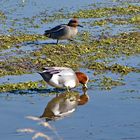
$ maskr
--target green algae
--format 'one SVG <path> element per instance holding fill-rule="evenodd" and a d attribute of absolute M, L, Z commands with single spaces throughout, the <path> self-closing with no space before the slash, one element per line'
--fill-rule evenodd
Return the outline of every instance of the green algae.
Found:
<path fill-rule="evenodd" d="M 128 73 L 137 71 L 137 69 L 130 67 L 118 64 L 113 64 L 112 66 L 108 67 L 109 70 L 116 73 L 119 73 L 123 75 L 127 75 Z"/>
<path fill-rule="evenodd" d="M 110 69 L 100 63 L 96 63 L 96 60 L 103 60 L 111 58 L 115 58 L 123 55 L 130 56 L 140 53 L 140 46 L 139 48 L 140 43 L 139 39 L 140 33 L 138 32 L 134 32 L 132 33 L 125 33 L 115 36 L 106 38 L 102 37 L 101 38 L 100 40 L 91 40 L 91 36 L 90 35 L 85 33 L 85 36 L 84 43 L 72 43 L 64 45 L 53 45 L 51 44 L 47 45 L 43 45 L 42 48 L 41 48 L 30 53 L 28 57 L 19 58 L 9 59 L 5 62 L 0 62 L 1 72 L 0 76 L 9 75 L 21 74 L 26 73 L 31 73 L 35 71 L 41 70 L 42 67 L 47 66 L 63 66 L 70 67 L 74 69 L 78 69 L 80 67 L 84 67 L 92 69 L 96 69 L 100 70 L 100 69 L 113 71 L 113 68 L 114 69 L 120 73 L 128 73 L 135 70 L 131 67 L 130 69 L 126 67 L 126 70 L 123 65 L 122 67 L 117 64 L 116 69 L 113 65 Z"/>
<path fill-rule="evenodd" d="M 0 12 L 0 23 L 3 23 L 7 18 L 5 14 L 1 11 Z"/>
<path fill-rule="evenodd" d="M 129 21 L 131 23 L 140 25 L 140 14 L 138 15 L 136 15 L 132 17 Z"/>
<path fill-rule="evenodd" d="M 72 44 L 70 45 L 64 45 L 66 46 L 62 45 L 54 46 L 50 45 L 50 48 L 48 45 L 44 45 L 44 47 L 37 51 L 32 53 L 33 56 L 37 56 L 37 59 L 35 60 L 33 60 L 33 62 L 36 66 L 37 64 L 39 69 L 39 67 L 48 66 L 65 66 L 69 67 L 76 68 L 80 67 L 80 56 L 81 52 L 80 51 L 80 47 L 77 46 L 79 45 L 73 46 Z M 43 55 L 43 58 L 40 58 L 41 55 Z"/>
<path fill-rule="evenodd" d="M 46 82 L 45 82 L 43 80 L 34 82 L 31 81 L 23 83 L 21 82 L 17 83 L 13 83 L 5 84 L 0 85 L 0 92 L 5 92 L 19 90 L 27 90 L 25 89 L 29 90 L 30 88 L 30 90 L 35 89 L 42 89 L 46 88 Z"/>
<path fill-rule="evenodd" d="M 26 41 L 35 41 L 39 39 L 44 39 L 44 36 L 40 35 L 32 35 L 26 34 L 22 34 L 20 35 L 0 35 L 0 46 L 1 44 L 0 50 L 7 49 L 8 49 L 15 46 L 16 45 L 20 43 L 22 43 Z"/>
<path fill-rule="evenodd" d="M 140 25 L 140 15 L 136 15 L 128 18 L 117 18 L 113 19 L 111 18 L 107 18 L 96 21 L 91 22 L 90 25 L 93 26 L 104 26 L 110 23 L 117 25 L 130 25 L 128 24 Z"/>
<path fill-rule="evenodd" d="M 29 71 L 29 67 L 27 63 L 26 65 L 23 61 L 26 59 L 22 59 L 22 63 L 20 60 L 15 62 L 8 62 L 8 60 L 5 64 L 5 62 L 0 62 L 0 69 L 1 67 L 0 72 L 0 78 L 1 76 L 10 75 L 19 75 L 23 74 L 32 73 Z"/>
<path fill-rule="evenodd" d="M 114 80 L 110 77 L 108 77 L 104 76 L 101 80 L 101 81 L 99 85 L 99 86 L 101 89 L 110 90 L 114 87 L 119 86 L 125 85 L 126 84 L 119 80 Z"/>
<path fill-rule="evenodd" d="M 74 17 L 83 18 L 95 18 L 108 17 L 114 15 L 128 15 L 139 14 L 140 8 L 140 6 L 129 5 L 125 7 L 107 7 L 103 8 L 89 9 L 80 10 L 74 13 L 72 13 L 71 17 L 76 16 Z"/>
<path fill-rule="evenodd" d="M 139 36 L 140 38 L 140 33 L 138 32 L 131 32 L 129 33 L 123 33 L 119 35 L 112 37 L 104 38 L 100 40 L 99 44 L 100 46 L 104 46 L 106 49 L 103 50 L 109 49 L 107 50 L 106 52 L 107 54 L 107 51 L 109 51 L 111 48 L 111 53 L 112 51 L 111 55 L 124 55 L 128 56 L 136 54 L 139 54 L 140 52 L 140 46 L 139 48 L 140 43 Z M 108 53 L 109 54 L 110 52 Z"/>
<path fill-rule="evenodd" d="M 109 18 L 105 18 L 107 19 L 102 19 L 97 21 L 93 21 L 93 22 L 89 24 L 92 26 L 104 26 L 110 23 L 117 25 L 124 25 L 124 24 L 128 25 L 130 22 L 132 25 L 131 18 L 126 18 L 128 19 L 124 18 L 119 18 L 115 19 Z M 134 22 L 135 24 L 137 23 L 135 22 Z"/>
<path fill-rule="evenodd" d="M 93 62 L 87 67 L 90 69 L 94 70 L 98 72 L 102 72 L 103 70 L 103 72 L 107 71 L 111 71 L 113 73 L 118 73 L 122 75 L 126 75 L 131 72 L 135 72 L 139 71 L 139 70 L 135 68 L 122 65 L 118 64 L 117 63 L 110 66 L 109 66 L 102 62 Z"/>

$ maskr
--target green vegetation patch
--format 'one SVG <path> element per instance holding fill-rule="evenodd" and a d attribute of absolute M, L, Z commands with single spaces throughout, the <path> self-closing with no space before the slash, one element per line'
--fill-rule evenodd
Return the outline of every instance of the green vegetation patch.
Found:
<path fill-rule="evenodd" d="M 28 62 L 28 59 L 26 58 L 21 58 L 23 59 L 19 59 L 7 60 L 6 62 L 4 61 L 0 62 L 0 76 L 11 75 L 19 75 L 27 73 L 31 73 L 31 71 L 29 71 L 31 66 L 30 65 Z"/>
<path fill-rule="evenodd" d="M 81 18 L 95 18 L 106 17 L 104 16 L 108 17 L 114 15 L 131 15 L 140 13 L 140 6 L 128 5 L 130 6 L 122 7 L 110 7 L 104 8 L 90 9 L 80 10 L 74 13 L 72 13 L 71 17 L 73 16 Z"/>
<path fill-rule="evenodd" d="M 114 87 L 119 86 L 125 85 L 126 84 L 119 80 L 114 80 L 110 77 L 103 77 L 101 80 L 100 84 L 98 85 L 102 88 L 100 89 L 110 90 Z"/>
<path fill-rule="evenodd" d="M 128 21 L 131 23 L 140 25 L 140 13 L 139 15 L 134 16 Z"/>
<path fill-rule="evenodd" d="M 24 90 L 29 89 L 27 90 L 31 89 L 29 90 L 36 89 L 42 89 L 46 88 L 46 82 L 42 80 L 41 81 L 31 82 L 33 81 L 23 83 L 19 82 L 21 83 L 13 83 L 12 85 L 12 83 L 0 85 L 0 92 L 5 92 L 19 90 Z"/>
<path fill-rule="evenodd" d="M 114 65 L 109 66 L 102 62 L 95 62 L 91 63 L 88 67 L 90 69 L 92 69 L 98 72 L 112 71 L 110 72 L 115 73 L 120 73 L 122 75 L 126 75 L 131 72 L 138 72 L 139 71 L 140 73 L 140 70 L 138 70 L 134 68 L 130 67 L 117 64 L 112 64 Z"/>
<path fill-rule="evenodd" d="M 0 62 L 0 76 L 9 75 L 21 74 L 26 73 L 31 73 L 35 71 L 39 71 L 45 66 L 63 66 L 70 67 L 74 69 L 78 69 L 80 67 L 84 67 L 92 69 L 101 70 L 109 70 L 109 71 L 121 73 L 126 74 L 132 71 L 135 71 L 135 69 L 124 66 L 119 66 L 121 65 L 117 64 L 110 66 L 106 65 L 103 63 L 97 63 L 97 60 L 100 60 L 109 62 L 110 57 L 111 58 L 117 58 L 123 56 L 121 55 L 130 56 L 137 54 L 140 54 L 140 42 L 139 37 L 140 39 L 140 33 L 138 32 L 134 32 L 132 33 L 124 33 L 116 36 L 110 37 L 105 38 L 107 37 L 102 36 L 100 40 L 92 40 L 90 35 L 86 33 L 83 34 L 83 39 L 81 36 L 81 42 L 75 43 L 77 42 L 73 42 L 69 44 L 64 45 L 58 44 L 60 45 L 51 45 L 53 44 L 46 45 L 42 45 L 42 48 L 41 48 L 30 53 L 26 56 L 21 58 L 17 58 L 15 57 L 12 59 L 7 59 L 4 63 L 4 61 Z"/>
<path fill-rule="evenodd" d="M 108 54 L 110 54 L 115 56 L 116 55 L 124 55 L 128 56 L 136 54 L 140 54 L 140 39 L 139 41 L 140 36 L 140 32 L 132 32 L 128 33 L 123 33 L 119 35 L 112 37 L 104 37 L 106 38 L 102 37 L 102 38 L 98 43 L 99 46 L 102 46 L 99 52 L 101 52 L 101 50 L 107 51 L 105 52 Z"/>
<path fill-rule="evenodd" d="M 129 18 L 114 18 L 116 19 L 108 18 L 97 21 L 93 21 L 92 23 L 89 24 L 92 26 L 102 26 L 106 25 L 110 23 L 118 25 L 131 24 L 140 25 L 140 15 L 137 15 L 133 16 Z"/>
<path fill-rule="evenodd" d="M 7 49 L 8 49 L 20 43 L 22 43 L 26 41 L 34 41 L 40 39 L 44 39 L 44 36 L 40 35 L 32 35 L 26 34 L 22 34 L 20 35 L 0 35 L 0 50 Z"/>
<path fill-rule="evenodd" d="M 3 23 L 7 18 L 5 14 L 1 11 L 0 12 L 0 23 Z"/>

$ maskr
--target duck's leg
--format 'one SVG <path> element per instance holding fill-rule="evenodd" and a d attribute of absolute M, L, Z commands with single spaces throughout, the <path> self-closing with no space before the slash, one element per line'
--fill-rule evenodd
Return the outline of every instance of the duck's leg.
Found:
<path fill-rule="evenodd" d="M 59 94 L 57 92 L 56 97 L 59 97 Z"/>
<path fill-rule="evenodd" d="M 75 41 L 72 39 L 67 39 L 70 41 Z"/>
<path fill-rule="evenodd" d="M 67 91 L 70 92 L 69 87 L 66 87 Z"/>
<path fill-rule="evenodd" d="M 58 44 L 59 40 L 57 38 L 57 43 L 55 44 Z"/>
<path fill-rule="evenodd" d="M 77 43 L 78 42 L 73 39 L 68 39 L 69 41 L 73 43 Z"/>

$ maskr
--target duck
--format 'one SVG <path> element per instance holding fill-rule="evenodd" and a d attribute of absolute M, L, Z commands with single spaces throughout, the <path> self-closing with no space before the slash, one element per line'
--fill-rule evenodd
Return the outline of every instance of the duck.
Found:
<path fill-rule="evenodd" d="M 77 18 L 75 18 L 71 19 L 68 23 L 69 24 L 62 24 L 55 27 L 49 30 L 45 30 L 45 31 L 44 35 L 48 37 L 49 38 L 56 39 L 57 41 L 56 45 L 57 43 L 58 45 L 59 40 L 72 40 L 72 38 L 73 38 L 77 35 L 78 31 L 78 27 L 77 29 L 78 25 L 79 27 L 83 27 L 84 26 L 80 25 Z"/>
<path fill-rule="evenodd" d="M 44 118 L 47 120 L 45 121 L 56 120 L 61 119 L 68 116 L 74 112 L 79 105 L 84 105 L 89 101 L 89 97 L 87 93 L 87 89 L 86 91 L 85 89 L 82 95 L 78 94 L 80 93 L 76 91 L 67 92 L 63 93 L 59 93 L 59 95 L 51 99 L 46 106 L 43 113 L 40 117 L 40 118 Z"/>
<path fill-rule="evenodd" d="M 81 84 L 84 86 L 82 87 L 87 89 L 87 84 L 89 80 L 88 76 L 84 73 L 79 71 L 76 72 L 71 69 L 72 68 L 64 67 L 44 67 L 42 72 L 38 72 L 47 83 L 51 86 L 57 88 L 63 89 L 67 89 L 67 91 L 68 91 L 73 88 L 74 88 L 80 84 Z"/>

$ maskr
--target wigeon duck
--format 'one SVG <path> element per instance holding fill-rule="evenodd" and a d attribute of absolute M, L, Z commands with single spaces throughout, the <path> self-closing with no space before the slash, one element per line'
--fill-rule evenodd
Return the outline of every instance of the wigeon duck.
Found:
<path fill-rule="evenodd" d="M 41 118 L 46 118 L 46 121 L 57 119 L 58 119 L 68 116 L 75 111 L 78 105 L 83 105 L 87 103 L 89 98 L 88 94 L 86 93 L 86 89 L 82 95 L 81 94 L 80 96 L 78 92 L 70 92 L 62 93 L 55 97 L 50 101 L 48 103 L 43 113 L 40 117 Z"/>
<path fill-rule="evenodd" d="M 46 36 L 53 39 L 57 39 L 57 43 L 58 45 L 58 41 L 61 40 L 69 39 L 70 40 L 74 37 L 75 37 L 78 32 L 78 30 L 77 26 L 82 27 L 84 26 L 79 25 L 79 23 L 77 19 L 75 18 L 74 18 L 70 20 L 68 24 L 62 24 L 55 27 L 49 30 L 46 30 L 44 34 Z"/>
<path fill-rule="evenodd" d="M 69 92 L 69 89 L 73 88 L 79 85 L 80 82 L 83 86 L 83 87 L 87 88 L 87 84 L 89 79 L 87 75 L 81 72 L 74 72 L 71 68 L 63 67 L 45 67 L 43 72 L 39 72 L 39 73 L 48 84 L 54 87 L 58 88 L 67 89 Z"/>

